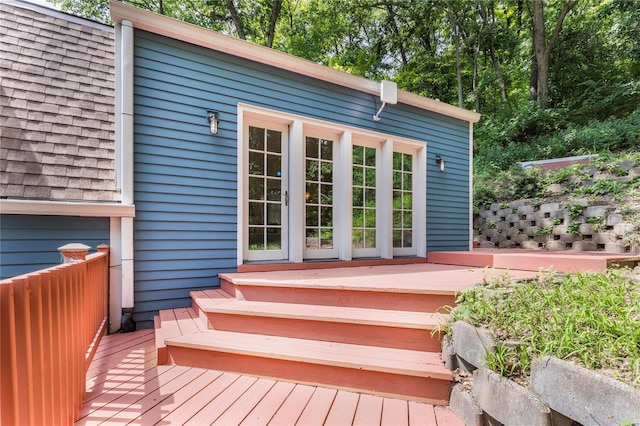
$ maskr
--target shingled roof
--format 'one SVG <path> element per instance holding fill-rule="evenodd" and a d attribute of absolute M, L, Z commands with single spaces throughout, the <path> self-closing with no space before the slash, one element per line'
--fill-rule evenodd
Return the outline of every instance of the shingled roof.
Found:
<path fill-rule="evenodd" d="M 116 190 L 114 164 L 114 31 L 112 27 L 78 18 L 58 11 L 14 0 L 0 0 L 0 68 L 1 82 L 0 137 L 0 198 L 69 201 L 120 201 L 120 195 Z"/>

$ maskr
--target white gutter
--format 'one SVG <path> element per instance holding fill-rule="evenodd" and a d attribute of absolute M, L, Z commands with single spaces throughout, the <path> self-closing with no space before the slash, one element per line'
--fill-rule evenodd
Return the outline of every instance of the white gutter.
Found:
<path fill-rule="evenodd" d="M 68 202 L 50 201 L 40 200 L 0 199 L 0 213 L 5 214 L 40 215 L 69 216 L 98 217 L 129 217 L 133 218 L 135 215 L 135 205 L 123 205 L 119 203 L 110 203 Z"/>
<path fill-rule="evenodd" d="M 378 82 L 344 72 L 262 46 L 244 41 L 161 15 L 130 6 L 120 2 L 110 0 L 111 17 L 115 23 L 130 21 L 135 28 L 147 31 L 200 46 L 307 76 L 331 83 L 379 96 L 381 86 Z M 398 102 L 469 122 L 477 122 L 480 118 L 480 114 L 461 108 L 408 92 L 398 90 Z"/>

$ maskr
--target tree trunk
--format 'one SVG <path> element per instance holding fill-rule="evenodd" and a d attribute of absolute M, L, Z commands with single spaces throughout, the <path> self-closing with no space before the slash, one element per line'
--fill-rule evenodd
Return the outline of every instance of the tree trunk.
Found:
<path fill-rule="evenodd" d="M 478 40 L 475 51 L 473 57 L 473 74 L 472 87 L 475 97 L 475 106 L 476 112 L 481 113 L 481 109 L 480 96 L 478 85 L 479 75 L 479 70 L 478 59 L 480 54 L 481 48 L 481 38 L 479 33 L 478 35 Z"/>
<path fill-rule="evenodd" d="M 568 13 L 580 0 L 566 1 L 558 17 L 554 31 L 546 42 L 546 34 L 544 20 L 544 0 L 533 0 L 533 35 L 535 55 L 537 64 L 537 98 L 539 107 L 543 109 L 548 107 L 549 101 L 549 60 L 553 47 L 562 28 L 563 22 Z"/>
<path fill-rule="evenodd" d="M 273 3 L 270 18 L 268 33 L 268 37 L 266 47 L 272 48 L 273 43 L 275 34 L 275 29 L 276 23 L 280 13 L 282 5 L 282 0 L 274 0 Z"/>
<path fill-rule="evenodd" d="M 502 103 L 507 103 L 507 98 L 506 87 L 500 65 L 496 56 L 493 35 L 489 38 L 489 49 L 490 55 L 496 76 L 498 84 L 500 90 L 501 98 Z M 485 7 L 484 1 L 481 1 L 478 6 L 479 10 L 483 23 L 483 27 L 490 25 L 488 13 Z M 493 9 L 493 4 L 491 6 Z"/>
<path fill-rule="evenodd" d="M 451 5 L 449 1 L 447 1 L 447 14 L 451 23 L 452 29 L 454 36 L 455 47 L 456 65 L 457 86 L 458 90 L 458 106 L 463 109 L 463 94 L 462 85 L 461 70 L 460 47 L 460 40 L 459 29 L 451 9 Z"/>
<path fill-rule="evenodd" d="M 538 83 L 538 68 L 536 59 L 535 48 L 535 43 L 534 41 L 532 46 L 531 63 L 531 71 L 529 89 L 530 94 L 529 99 L 531 101 L 537 101 Z"/>
<path fill-rule="evenodd" d="M 237 32 L 238 34 L 238 38 L 243 39 L 241 40 L 246 40 L 246 36 L 242 22 L 238 14 L 234 4 L 233 0 L 226 0 L 226 4 Z"/>

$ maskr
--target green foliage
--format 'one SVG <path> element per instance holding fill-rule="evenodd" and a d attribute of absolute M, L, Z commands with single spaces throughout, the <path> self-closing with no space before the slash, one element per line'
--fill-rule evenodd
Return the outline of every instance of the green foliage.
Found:
<path fill-rule="evenodd" d="M 517 375 L 529 369 L 533 358 L 551 355 L 562 359 L 576 361 L 590 369 L 625 370 L 625 379 L 633 386 L 640 388 L 640 282 L 629 279 L 617 271 L 610 270 L 604 273 L 592 273 L 558 276 L 551 273 L 541 274 L 537 279 L 509 282 L 502 278 L 472 288 L 462 293 L 457 300 L 458 306 L 451 311 L 450 321 L 464 320 L 475 326 L 488 328 L 498 340 L 498 345 L 494 354 L 487 357 L 488 366 L 506 376 Z"/>
<path fill-rule="evenodd" d="M 581 222 L 576 221 L 572 221 L 568 227 L 567 230 L 568 233 L 575 235 L 579 235 L 580 233 L 580 228 Z"/>
<path fill-rule="evenodd" d="M 629 174 L 619 164 L 623 161 L 630 161 L 636 164 L 640 164 L 640 152 L 619 152 L 615 154 L 602 152 L 597 159 L 587 164 L 578 164 L 562 169 L 545 171 L 537 167 L 523 169 L 517 166 L 506 170 L 490 173 L 486 170 L 476 170 L 474 176 L 474 205 L 478 207 L 495 202 L 508 202 L 517 199 L 538 198 L 545 197 L 548 193 L 550 184 L 560 183 L 566 186 L 565 191 L 577 195 L 598 197 L 599 196 L 632 196 L 640 187 L 640 178 L 627 183 L 615 180 L 616 176 Z M 578 203 L 568 203 L 569 214 L 573 219 L 580 216 L 585 207 Z M 594 168 L 601 172 L 610 174 L 612 178 L 602 178 L 591 182 Z M 588 181 L 588 185 L 579 184 Z"/>
<path fill-rule="evenodd" d="M 603 179 L 595 181 L 593 185 L 581 188 L 579 192 L 596 196 L 600 196 L 610 194 L 616 194 L 620 192 L 622 188 L 622 184 L 617 181 L 609 179 Z"/>
<path fill-rule="evenodd" d="M 595 232 L 599 232 L 603 227 L 605 223 L 605 217 L 603 216 L 593 216 L 595 217 L 590 217 L 586 219 L 586 223 L 591 224 L 593 229 Z"/>
<path fill-rule="evenodd" d="M 573 219 L 580 217 L 583 213 L 586 206 L 578 203 L 570 203 L 567 207 L 568 212 L 569 216 Z"/>
<path fill-rule="evenodd" d="M 612 118 L 602 121 L 592 121 L 585 125 L 571 124 L 562 129 L 558 123 L 558 128 L 553 131 L 549 130 L 547 134 L 537 135 L 530 133 L 525 136 L 504 134 L 504 123 L 496 120 L 483 123 L 479 126 L 476 135 L 474 166 L 479 173 L 494 173 L 498 170 L 506 170 L 518 162 L 586 154 L 632 150 L 640 146 L 640 109 L 622 118 Z"/>

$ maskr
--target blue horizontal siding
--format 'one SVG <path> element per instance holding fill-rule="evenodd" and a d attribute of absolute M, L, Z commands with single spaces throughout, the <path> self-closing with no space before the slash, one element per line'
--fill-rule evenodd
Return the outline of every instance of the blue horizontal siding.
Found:
<path fill-rule="evenodd" d="M 0 218 L 0 279 L 13 277 L 57 265 L 62 262 L 62 257 L 57 248 L 69 243 L 81 243 L 91 247 L 91 251 L 95 252 L 97 246 L 101 244 L 109 244 L 109 218 L 24 215 L 16 215 L 2 214 Z"/>
<path fill-rule="evenodd" d="M 387 106 L 379 123 L 371 119 L 381 104 L 375 96 L 185 43 L 137 30 L 135 40 L 134 102 L 135 162 L 135 273 L 136 285 L 134 318 L 140 327 L 148 327 L 158 309 L 190 305 L 189 290 L 218 286 L 217 273 L 236 270 L 237 237 L 236 233 L 237 211 L 237 104 L 243 103 L 345 125 L 428 142 L 427 177 L 427 248 L 462 250 L 469 248 L 469 171 L 468 123 L 400 103 Z M 219 133 L 215 136 L 209 135 L 206 109 L 219 111 Z M 447 171 L 441 174 L 432 157 L 437 153 L 447 161 Z"/>

